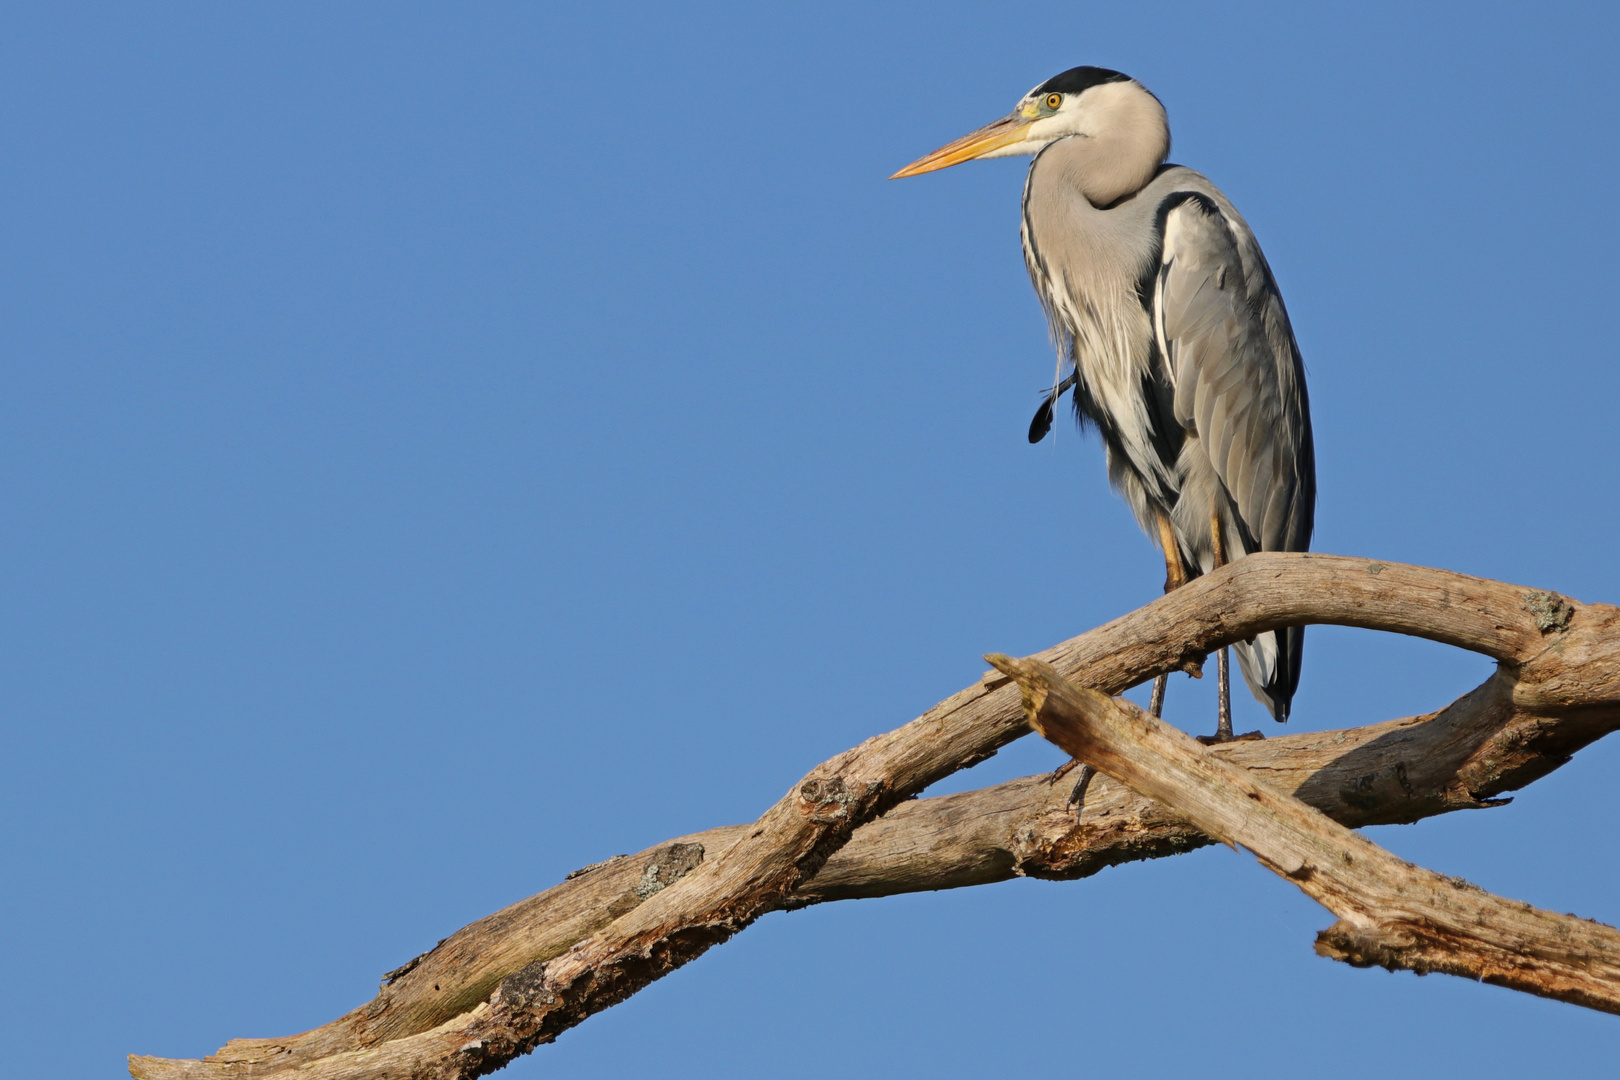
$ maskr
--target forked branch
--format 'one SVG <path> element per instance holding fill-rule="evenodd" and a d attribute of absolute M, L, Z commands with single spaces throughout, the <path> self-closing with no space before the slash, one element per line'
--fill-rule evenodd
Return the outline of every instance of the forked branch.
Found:
<path fill-rule="evenodd" d="M 877 737 L 821 765 L 753 825 L 717 830 L 637 857 L 614 861 L 462 930 L 398 973 L 373 1002 L 318 1030 L 280 1040 L 236 1040 L 205 1061 L 131 1057 L 136 1077 L 260 1077 L 297 1065 L 301 1079 L 480 1076 L 641 988 L 771 910 L 840 898 L 979 883 L 1020 873 L 1076 877 L 1112 863 L 1188 849 L 1208 841 L 1196 829 L 1159 808 L 1102 783 L 1089 802 L 1114 819 L 1101 823 L 1090 809 L 1077 827 L 1052 792 L 1031 779 L 948 799 L 903 802 L 929 784 L 986 757 L 1029 730 L 1016 692 L 1000 678 L 974 684 L 893 733 Z M 1324 809 L 1351 821 L 1406 820 L 1482 803 L 1481 798 L 1528 783 L 1615 726 L 1620 704 L 1620 637 L 1616 609 L 1442 571 L 1330 556 L 1252 555 L 1116 621 L 1040 654 L 1062 675 L 1109 695 L 1264 630 L 1297 623 L 1334 623 L 1410 633 L 1482 652 L 1503 662 L 1494 680 L 1439 714 L 1348 732 L 1295 736 L 1220 749 L 1249 768 L 1269 770 Z M 854 834 L 855 844 L 821 868 Z"/>
<path fill-rule="evenodd" d="M 1340 918 L 1318 937 L 1317 952 L 1356 965 L 1452 974 L 1620 1014 L 1620 932 L 1609 926 L 1503 899 L 1468 883 L 1407 863 L 1313 808 L 1200 746 L 1197 741 L 1125 700 L 1112 698 L 1063 679 L 1048 663 L 996 655 L 986 659 L 1018 683 L 1032 728 L 1067 752 L 1167 808 L 1215 839 L 1250 850 L 1265 867 L 1290 881 Z"/>

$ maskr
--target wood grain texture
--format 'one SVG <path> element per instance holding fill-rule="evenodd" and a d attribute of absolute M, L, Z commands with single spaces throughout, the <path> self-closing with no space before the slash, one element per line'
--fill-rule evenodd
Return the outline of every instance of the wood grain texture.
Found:
<path fill-rule="evenodd" d="M 876 737 L 818 767 L 753 825 L 716 829 L 612 861 L 464 929 L 395 974 L 374 1001 L 317 1030 L 282 1039 L 237 1040 L 201 1061 L 131 1057 L 136 1077 L 260 1077 L 295 1066 L 307 1077 L 470 1076 L 491 1070 L 731 936 L 766 911 L 835 899 L 982 883 L 1018 874 L 1076 878 L 1113 863 L 1189 849 L 1209 841 L 1190 824 L 1103 782 L 1094 786 L 1079 824 L 1035 778 L 944 799 L 905 801 L 932 782 L 983 759 L 1029 730 L 1016 691 L 998 676 L 965 689 L 898 730 Z M 1503 662 L 1496 677 L 1443 712 L 1348 732 L 1303 735 L 1220 748 L 1246 767 L 1268 771 L 1344 821 L 1407 820 L 1469 806 L 1542 775 L 1615 725 L 1620 649 L 1616 609 L 1453 573 L 1343 557 L 1270 553 L 1249 556 L 1116 621 L 1039 654 L 1061 674 L 1108 694 L 1200 660 L 1211 649 L 1285 624 L 1327 622 L 1408 633 L 1480 651 Z"/>
<path fill-rule="evenodd" d="M 1068 682 L 1047 662 L 996 655 L 986 659 L 1017 682 L 1032 726 L 1061 749 L 1177 814 L 1211 838 L 1250 850 L 1266 868 L 1291 882 L 1340 918 L 1317 938 L 1318 953 L 1356 965 L 1453 974 L 1620 1015 L 1620 931 L 1606 925 L 1495 896 L 1467 882 L 1412 865 L 1279 788 L 1217 754 L 1132 703 Z"/>

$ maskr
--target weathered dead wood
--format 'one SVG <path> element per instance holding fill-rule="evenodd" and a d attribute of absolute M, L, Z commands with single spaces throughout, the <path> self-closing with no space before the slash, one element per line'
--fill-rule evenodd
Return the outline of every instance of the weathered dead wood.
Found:
<path fill-rule="evenodd" d="M 603 868 L 466 928 L 393 980 L 373 1002 L 320 1029 L 287 1039 L 234 1041 L 205 1062 L 131 1057 L 138 1077 L 263 1076 L 297 1064 L 305 1077 L 476 1076 L 618 1000 L 775 908 L 817 901 L 805 884 L 857 826 L 950 772 L 977 762 L 1028 730 L 1015 694 L 991 679 L 956 694 L 910 724 L 828 761 L 756 823 L 686 838 L 709 852 L 701 867 L 664 891 L 643 880 L 649 854 Z M 1433 808 L 1408 807 L 1411 818 L 1477 803 L 1476 796 L 1521 785 L 1560 763 L 1551 746 L 1576 747 L 1612 728 L 1620 658 L 1615 609 L 1447 572 L 1331 556 L 1252 555 L 1144 608 L 1041 654 L 1063 672 L 1109 694 L 1201 658 L 1209 649 L 1290 623 L 1326 622 L 1405 632 L 1483 652 L 1505 663 L 1489 707 L 1508 712 L 1440 793 L 1414 786 Z M 1012 868 L 1005 868 L 1005 849 L 983 846 L 934 874 L 876 870 L 861 884 L 860 858 L 850 862 L 854 877 L 822 874 L 826 898 L 968 884 L 1016 871 L 1072 877 L 1112 862 L 1196 846 L 1202 839 L 1183 822 L 1146 820 L 1138 855 L 1108 843 L 1067 842 L 1015 844 Z M 621 912 L 627 874 L 647 901 Z M 1370 769 L 1363 803 L 1379 805 L 1380 770 Z M 1369 749 L 1382 735 L 1364 746 L 1372 761 L 1403 757 L 1393 746 Z M 1585 722 L 1553 721 L 1551 714 L 1586 708 Z M 980 795 L 988 802 L 1007 799 L 1020 781 Z M 928 813 L 955 813 L 947 800 L 927 800 Z M 914 811 L 902 805 L 889 818 L 900 827 Z M 690 852 L 655 856 L 690 862 Z"/>
<path fill-rule="evenodd" d="M 1437 712 L 1344 730 L 1306 733 L 1215 746 L 1210 750 L 1349 826 L 1410 823 L 1441 813 L 1500 805 L 1499 795 L 1520 788 L 1567 762 L 1576 751 L 1620 727 L 1620 707 L 1577 710 L 1556 718 L 1523 711 L 1512 704 L 1513 681 L 1498 672 L 1479 687 Z M 1213 842 L 1184 819 L 1102 775 L 1091 782 L 1078 820 L 1068 801 L 1070 785 L 1052 785 L 1044 773 L 972 792 L 905 803 L 860 830 L 794 898 L 793 905 L 974 885 L 1020 876 L 1065 880 L 1086 877 L 1109 865 L 1179 853 Z"/>
<path fill-rule="evenodd" d="M 972 792 L 904 803 L 865 827 L 787 902 L 790 906 L 983 884 L 1021 876 L 1075 879 L 1119 863 L 1180 853 L 1213 842 L 1185 821 L 1105 777 L 1093 782 L 1079 820 L 1067 805 L 1068 786 L 1053 787 L 1043 774 Z M 1490 805 L 1485 801 L 1557 766 L 1586 743 L 1620 726 L 1620 710 L 1590 710 L 1553 722 L 1513 707 L 1510 681 L 1498 675 L 1442 711 L 1349 730 L 1307 733 L 1219 747 L 1215 750 L 1349 825 L 1404 823 L 1442 812 Z M 506 976 L 553 957 L 600 928 L 684 871 L 699 848 L 713 858 L 751 827 L 738 824 L 687 836 L 579 871 L 566 882 L 468 926 L 393 974 L 377 1002 L 393 999 L 394 1017 L 418 1017 L 424 1031 L 478 1003 Z M 378 1009 L 376 1002 L 325 1028 L 285 1040 L 243 1040 L 231 1045 L 244 1055 L 292 1044 L 313 1058 L 356 1048 L 353 1031 Z"/>
<path fill-rule="evenodd" d="M 1288 880 L 1340 918 L 1317 938 L 1318 953 L 1356 965 L 1449 973 L 1620 1015 L 1620 930 L 1571 915 L 1561 915 L 1499 897 L 1466 882 L 1407 863 L 1305 803 L 1201 746 L 1197 741 L 1133 704 L 1068 682 L 1047 662 L 994 655 L 986 659 L 1017 681 L 1031 726 L 1061 749 L 1179 815 L 1211 837 L 1251 851 L 1264 866 Z"/>

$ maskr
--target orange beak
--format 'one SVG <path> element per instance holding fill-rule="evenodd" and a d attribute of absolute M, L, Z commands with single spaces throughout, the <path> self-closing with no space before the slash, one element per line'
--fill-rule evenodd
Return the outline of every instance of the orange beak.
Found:
<path fill-rule="evenodd" d="M 948 144 L 908 165 L 889 178 L 894 179 L 909 177 L 949 167 L 962 162 L 980 157 L 992 151 L 1023 140 L 1031 120 L 1015 112 Z"/>

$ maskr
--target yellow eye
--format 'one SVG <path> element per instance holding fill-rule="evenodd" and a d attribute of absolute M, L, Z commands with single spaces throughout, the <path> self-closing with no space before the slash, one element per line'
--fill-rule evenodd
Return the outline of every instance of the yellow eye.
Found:
<path fill-rule="evenodd" d="M 1045 103 L 1050 110 L 1057 110 L 1061 104 L 1063 97 L 1059 94 L 1054 93 L 1047 96 Z"/>

